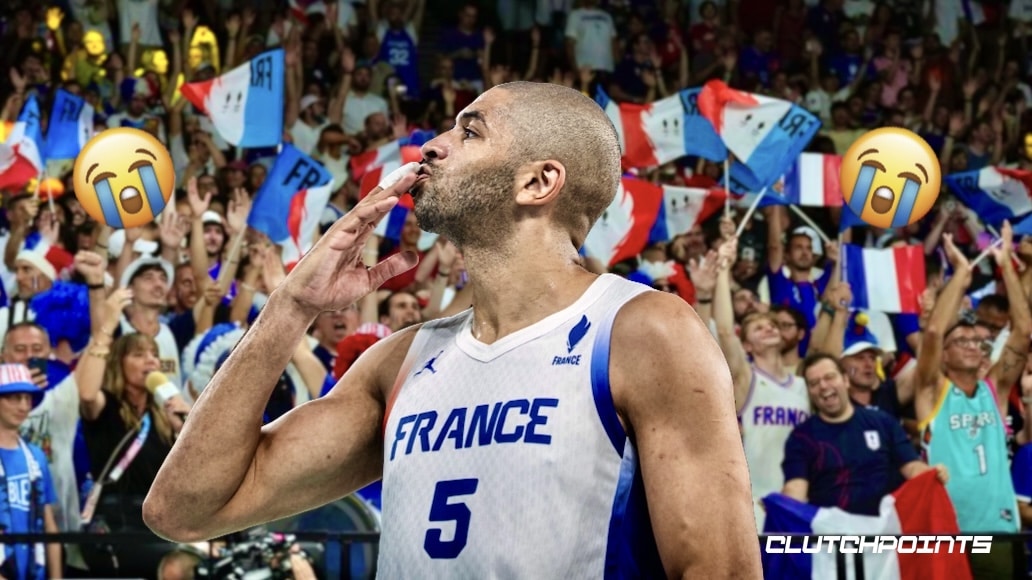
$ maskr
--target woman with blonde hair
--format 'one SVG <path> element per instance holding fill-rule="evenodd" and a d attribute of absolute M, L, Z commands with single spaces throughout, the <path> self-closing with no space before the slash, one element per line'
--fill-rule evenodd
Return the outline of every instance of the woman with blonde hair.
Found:
<path fill-rule="evenodd" d="M 83 521 L 91 532 L 135 532 L 143 534 L 140 542 L 129 548 L 125 545 L 92 547 L 85 556 L 92 574 L 111 574 L 147 577 L 152 574 L 163 554 L 175 547 L 150 534 L 142 519 L 142 503 L 159 469 L 180 430 L 189 407 L 181 395 L 166 396 L 163 406 L 147 385 L 147 377 L 160 369 L 158 347 L 153 338 L 139 333 L 126 334 L 113 341 L 112 336 L 133 293 L 125 288 L 115 290 L 104 302 L 102 315 L 75 373 L 80 399 L 80 410 L 94 484 L 83 510 Z M 153 542 L 146 541 L 145 535 L 151 535 Z"/>

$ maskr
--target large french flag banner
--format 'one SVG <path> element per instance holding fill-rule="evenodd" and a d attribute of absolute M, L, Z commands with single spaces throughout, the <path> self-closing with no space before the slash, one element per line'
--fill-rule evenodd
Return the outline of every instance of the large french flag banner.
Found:
<path fill-rule="evenodd" d="M 287 143 L 277 158 L 272 168 L 255 197 L 248 219 L 248 225 L 263 233 L 274 243 L 282 246 L 282 253 L 285 264 L 289 265 L 297 261 L 311 247 L 322 213 L 329 201 L 333 188 L 333 178 L 325 168 L 292 145 Z"/>
<path fill-rule="evenodd" d="M 1013 221 L 1032 212 L 1032 172 L 994 167 L 987 167 L 980 170 L 948 174 L 945 178 L 946 183 L 963 204 L 975 212 L 983 222 L 998 227 L 1005 220 Z"/>
<path fill-rule="evenodd" d="M 699 188 L 668 186 L 656 186 L 662 190 L 662 200 L 656 220 L 650 232 L 648 244 L 670 241 L 679 235 L 684 234 L 722 209 L 726 197 L 723 188 Z"/>
<path fill-rule="evenodd" d="M 94 108 L 81 97 L 70 93 L 63 89 L 58 89 L 49 121 L 45 146 L 45 158 L 61 160 L 66 159 L 75 159 L 85 145 L 94 135 Z"/>
<path fill-rule="evenodd" d="M 664 201 L 662 188 L 649 182 L 631 177 L 624 177 L 612 202 L 593 226 L 585 240 L 583 251 L 586 256 L 597 259 L 609 267 L 624 260 L 637 256 L 646 246 Z"/>
<path fill-rule="evenodd" d="M 0 188 L 24 188 L 30 179 L 37 178 L 43 173 L 45 165 L 43 136 L 40 121 L 40 110 L 35 95 L 30 95 L 24 104 L 18 118 L 6 140 L 0 147 Z"/>
<path fill-rule="evenodd" d="M 260 54 L 249 61 L 211 80 L 186 84 L 179 89 L 185 98 L 210 118 L 217 132 L 228 143 L 245 149 L 278 145 L 282 141 L 283 126 L 285 69 L 283 48 L 278 48 Z"/>
<path fill-rule="evenodd" d="M 870 249 L 851 244 L 844 244 L 841 252 L 844 281 L 850 284 L 853 295 L 853 306 L 857 309 L 893 313 L 920 313 L 918 298 L 925 289 L 926 280 L 924 251 L 921 245 L 904 246 L 885 249 Z"/>
<path fill-rule="evenodd" d="M 770 579 L 804 579 L 855 578 L 859 580 L 967 580 L 972 577 L 967 555 L 960 550 L 959 542 L 942 541 L 937 552 L 917 540 L 916 536 L 951 536 L 960 534 L 954 509 L 945 489 L 932 469 L 908 481 L 893 493 L 882 498 L 878 516 L 852 514 L 837 508 L 819 508 L 779 494 L 772 494 L 762 499 L 766 512 L 764 535 L 793 534 L 856 538 L 848 552 L 856 552 L 863 535 L 868 539 L 862 554 L 841 553 L 822 542 L 819 546 L 816 538 L 809 538 L 805 544 L 799 537 L 791 539 L 791 547 L 811 553 L 781 553 L 786 542 L 766 540 L 763 550 L 764 577 Z M 878 549 L 874 549 L 872 536 L 878 536 Z M 972 542 L 969 538 L 965 551 L 971 551 Z M 846 576 L 838 574 L 842 563 Z"/>
<path fill-rule="evenodd" d="M 630 103 L 615 103 L 600 87 L 595 100 L 607 114 L 617 131 L 621 146 L 623 166 L 627 168 L 649 168 L 661 165 L 689 155 L 697 155 L 713 160 L 722 160 L 726 158 L 726 148 L 706 120 L 699 115 L 689 116 L 686 109 L 686 98 L 679 93 L 645 105 Z"/>
<path fill-rule="evenodd" d="M 757 192 L 770 186 L 781 177 L 797 159 L 821 126 L 819 119 L 811 113 L 788 101 L 735 90 L 718 80 L 711 80 L 704 85 L 697 99 L 699 111 L 713 126 L 734 158 L 730 168 L 731 188 L 737 191 Z"/>

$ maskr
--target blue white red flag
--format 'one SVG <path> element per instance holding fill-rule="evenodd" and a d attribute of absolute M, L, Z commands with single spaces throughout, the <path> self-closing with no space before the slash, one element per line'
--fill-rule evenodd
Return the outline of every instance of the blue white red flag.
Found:
<path fill-rule="evenodd" d="M 937 480 L 935 470 L 930 470 L 906 482 L 893 493 L 883 497 L 878 516 L 857 515 L 835 508 L 819 508 L 779 494 L 772 494 L 762 499 L 766 513 L 764 535 L 783 534 L 824 535 L 820 544 L 816 538 L 793 538 L 791 548 L 782 540 L 764 542 L 762 558 L 765 579 L 805 579 L 852 578 L 872 580 L 967 580 L 972 577 L 967 555 L 959 547 L 959 541 L 949 540 L 938 543 L 938 550 L 920 544 L 915 536 L 937 534 L 940 539 L 959 534 L 955 511 L 944 486 Z M 851 540 L 853 548 L 842 550 L 841 556 L 829 545 L 833 538 L 839 541 Z M 863 553 L 857 554 L 862 535 L 869 537 Z M 967 536 L 966 550 L 969 554 L 973 546 L 971 536 Z M 845 577 L 839 574 L 840 556 L 844 565 Z M 880 536 L 876 550 L 872 536 Z"/>
<path fill-rule="evenodd" d="M 248 220 L 248 225 L 265 234 L 272 242 L 281 246 L 284 263 L 289 266 L 296 262 L 310 249 L 323 211 L 327 205 L 334 187 L 332 176 L 324 167 L 290 144 L 285 145 L 255 197 Z"/>
<path fill-rule="evenodd" d="M 820 128 L 821 123 L 813 114 L 788 101 L 735 90 L 718 80 L 711 80 L 704 85 L 697 98 L 699 110 L 710 122 L 734 158 L 730 168 L 731 189 L 737 192 L 757 192 L 774 184 L 796 160 Z"/>
<path fill-rule="evenodd" d="M 63 89 L 58 89 L 49 120 L 46 138 L 44 158 L 49 159 L 75 159 L 85 145 L 94 135 L 94 108 L 81 97 L 70 93 Z"/>
<path fill-rule="evenodd" d="M 45 165 L 43 136 L 40 121 L 40 110 L 35 95 L 30 95 L 24 104 L 17 120 L 11 130 L 5 143 L 0 146 L 0 188 L 24 188 L 32 178 L 38 178 L 43 174 Z"/>
<path fill-rule="evenodd" d="M 238 147 L 252 148 L 278 145 L 282 141 L 285 73 L 284 50 L 280 48 L 262 53 L 249 61 L 211 80 L 186 84 L 181 87 L 182 95 L 210 118 L 217 132 L 227 142 Z"/>

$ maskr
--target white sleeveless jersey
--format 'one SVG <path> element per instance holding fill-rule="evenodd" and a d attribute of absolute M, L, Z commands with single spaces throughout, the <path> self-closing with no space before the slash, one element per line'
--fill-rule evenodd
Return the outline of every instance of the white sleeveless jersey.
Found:
<path fill-rule="evenodd" d="M 609 347 L 613 320 L 621 305 L 650 288 L 609 274 L 600 276 L 573 305 L 490 345 L 477 341 L 471 333 L 472 311 L 427 323 L 418 331 L 403 365 L 385 418 L 382 502 L 382 529 L 378 570 L 379 578 L 446 578 L 450 579 L 664 577 L 648 516 L 637 455 L 616 414 L 609 388 Z"/>
<path fill-rule="evenodd" d="M 752 380 L 746 402 L 739 415 L 745 453 L 751 480 L 753 497 L 759 499 L 771 493 L 782 491 L 784 484 L 782 465 L 786 440 L 794 427 L 807 419 L 811 408 L 808 392 L 803 378 L 792 374 L 784 383 L 752 365 Z"/>

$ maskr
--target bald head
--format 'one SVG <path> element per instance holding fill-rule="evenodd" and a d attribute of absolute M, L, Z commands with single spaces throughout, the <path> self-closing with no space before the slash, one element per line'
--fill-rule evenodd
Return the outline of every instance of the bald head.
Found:
<path fill-rule="evenodd" d="M 566 168 L 566 182 L 557 200 L 555 220 L 569 232 L 574 245 L 581 247 L 591 227 L 614 199 L 621 175 L 621 153 L 617 134 L 610 120 L 596 103 L 578 91 L 557 84 L 524 82 L 511 82 L 494 87 L 512 96 L 512 105 L 504 111 L 516 137 L 510 154 L 519 162 L 555 160 Z"/>

